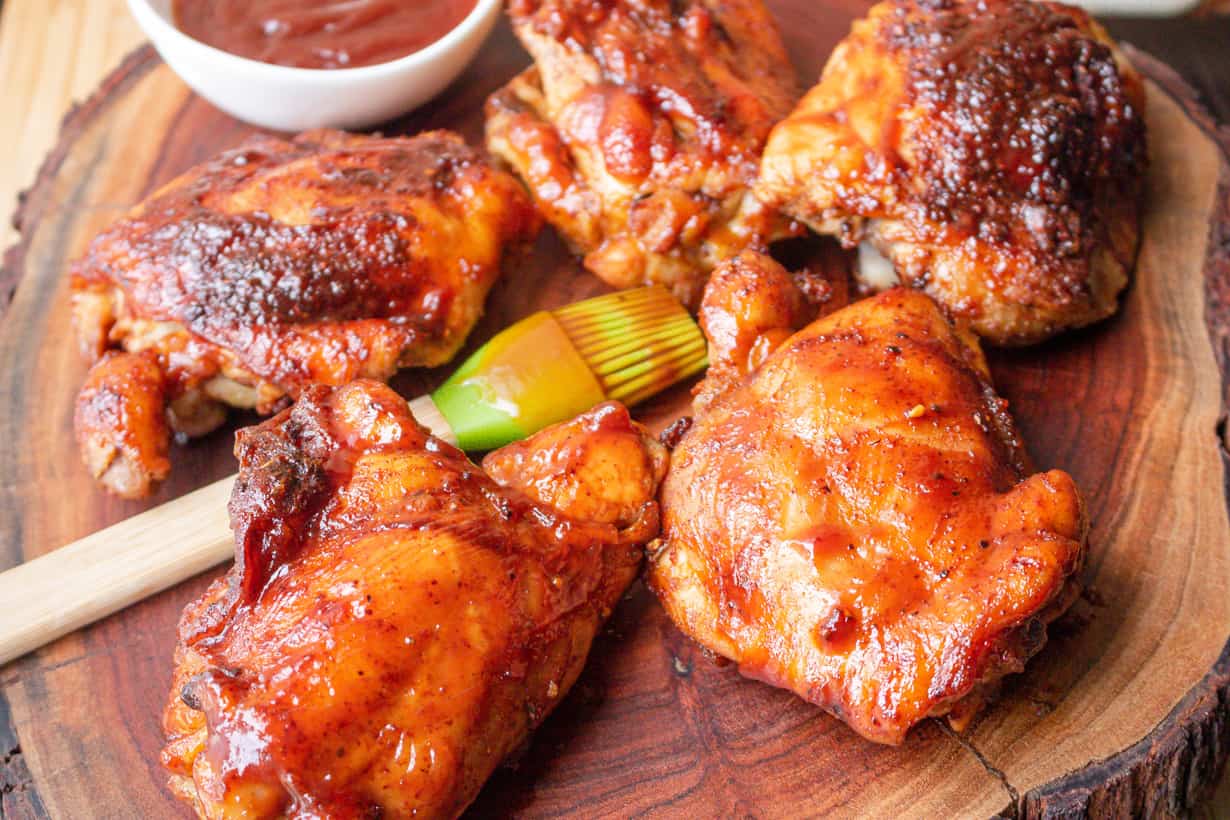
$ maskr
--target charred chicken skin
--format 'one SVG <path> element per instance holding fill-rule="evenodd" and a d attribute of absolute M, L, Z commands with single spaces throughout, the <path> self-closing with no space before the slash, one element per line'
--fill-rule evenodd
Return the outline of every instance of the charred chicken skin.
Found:
<path fill-rule="evenodd" d="M 261 136 L 178 177 L 97 238 L 72 269 L 74 314 L 81 345 L 92 360 L 119 349 L 98 363 L 77 403 L 77 436 L 90 469 L 110 490 L 138 498 L 166 471 L 165 452 L 170 433 L 194 437 L 223 422 L 226 404 L 270 413 L 311 384 L 339 385 L 359 377 L 387 379 L 400 367 L 440 365 L 454 355 L 480 314 L 485 296 L 499 274 L 507 248 L 532 239 L 541 221 L 517 180 L 491 166 L 458 137 L 443 131 L 390 140 L 318 130 L 289 141 Z M 152 410 L 135 415 L 113 410 L 138 401 Z M 162 441 L 144 451 L 124 444 L 132 438 Z M 144 452 L 161 451 L 161 460 L 144 458 Z"/>
<path fill-rule="evenodd" d="M 172 691 L 164 719 L 172 789 L 206 818 L 455 817 L 471 802 L 490 773 L 564 697 L 580 672 L 595 634 L 639 570 L 644 544 L 658 532 L 657 486 L 666 469 L 667 452 L 613 402 L 487 456 L 481 469 L 418 426 L 402 398 L 381 383 L 359 381 L 341 388 L 307 387 L 292 408 L 237 437 L 240 473 L 230 508 L 236 539 L 236 565 L 182 615 Z"/>
<path fill-rule="evenodd" d="M 1134 261 L 1139 233 L 1146 156 L 1143 83 L 1102 29 L 1082 11 L 1059 4 L 1014 0 L 890 0 L 874 6 L 833 53 L 820 80 L 768 140 L 755 193 L 766 204 L 852 246 L 862 241 L 890 260 L 901 282 L 924 290 L 990 342 L 1007 345 L 1027 344 L 1113 315 Z"/>
<path fill-rule="evenodd" d="M 487 140 L 489 150 L 509 164 L 528 186 L 544 216 L 582 257 L 587 268 L 617 288 L 663 283 L 686 305 L 696 306 L 710 269 L 731 253 L 784 232 L 787 227 L 749 195 L 769 128 L 786 115 L 797 97 L 794 73 L 770 15 L 759 0 L 511 0 L 509 11 L 515 31 L 536 62 L 488 101 Z"/>
<path fill-rule="evenodd" d="M 697 419 L 676 449 L 661 495 L 663 534 L 651 551 L 649 581 L 677 626 L 704 646 L 738 663 L 744 674 L 790 690 L 831 712 L 869 740 L 898 745 L 912 726 L 927 717 L 947 714 L 958 726 L 969 718 L 1003 675 L 1018 671 L 1045 643 L 1045 625 L 1071 604 L 1086 547 L 1081 496 L 1069 475 L 1058 470 L 1033 474 L 1005 403 L 994 394 L 975 337 L 955 331 L 932 300 L 915 290 L 896 288 L 823 317 L 761 356 L 787 330 L 772 321 L 798 318 L 790 281 L 772 259 L 749 254 L 716 271 L 705 296 L 701 319 L 710 339 L 714 389 L 702 389 Z"/>

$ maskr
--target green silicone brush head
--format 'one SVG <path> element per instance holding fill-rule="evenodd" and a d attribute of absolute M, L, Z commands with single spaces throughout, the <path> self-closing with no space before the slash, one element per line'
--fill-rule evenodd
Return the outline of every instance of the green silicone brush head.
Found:
<path fill-rule="evenodd" d="M 551 312 L 602 386 L 606 398 L 633 405 L 702 370 L 707 365 L 705 341 L 696 323 L 683 307 L 662 287 L 651 287 L 613 293 L 577 303 Z"/>
<path fill-rule="evenodd" d="M 702 370 L 706 365 L 706 345 L 696 322 L 664 288 L 651 287 L 613 293 L 533 315 L 496 335 L 473 355 L 430 397 L 451 426 L 462 449 L 489 450 L 529 435 L 546 426 L 567 419 L 609 398 L 633 405 Z"/>

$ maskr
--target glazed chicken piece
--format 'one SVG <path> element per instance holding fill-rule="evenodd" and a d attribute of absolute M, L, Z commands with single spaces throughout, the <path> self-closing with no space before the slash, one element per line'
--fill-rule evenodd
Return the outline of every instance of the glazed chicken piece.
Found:
<path fill-rule="evenodd" d="M 1045 643 L 1045 626 L 1073 601 L 1086 546 L 1081 496 L 1069 475 L 1058 470 L 1033 474 L 1005 403 L 995 396 L 975 336 L 954 330 L 931 299 L 915 290 L 897 288 L 821 318 L 782 343 L 760 363 L 759 348 L 776 343 L 785 328 L 772 321 L 796 319 L 790 280 L 769 258 L 748 255 L 715 271 L 701 311 L 717 386 L 705 385 L 695 424 L 676 447 L 661 495 L 663 533 L 651 551 L 649 581 L 677 626 L 707 648 L 736 662 L 743 674 L 792 691 L 829 711 L 869 740 L 896 745 L 923 718 L 948 714 L 958 727 L 968 720 L 1003 675 L 1018 671 Z"/>
<path fill-rule="evenodd" d="M 471 802 L 490 773 L 554 709 L 578 677 L 595 634 L 640 568 L 644 544 L 658 532 L 656 492 L 668 454 L 614 402 L 489 455 L 480 470 L 459 451 L 424 433 L 396 393 L 378 382 L 360 381 L 338 389 L 307 387 L 294 407 L 237 437 L 240 474 L 230 508 L 236 540 L 236 565 L 183 613 L 171 695 L 164 717 L 171 788 L 204 818 L 455 817 Z"/>
<path fill-rule="evenodd" d="M 142 497 L 165 472 L 168 435 L 196 436 L 210 431 L 224 421 L 226 404 L 271 413 L 310 384 L 340 385 L 358 377 L 388 379 L 399 367 L 440 365 L 453 357 L 478 317 L 509 249 L 530 241 L 541 223 L 517 180 L 491 166 L 457 136 L 443 131 L 390 140 L 318 130 L 288 141 L 260 136 L 175 179 L 94 240 L 72 271 L 74 314 L 81 345 L 91 360 L 118 349 L 98 363 L 77 401 L 77 436 L 89 469 L 111 490 L 126 497 Z M 112 411 L 137 402 L 148 411 L 137 415 Z M 142 450 L 128 445 L 132 438 L 159 442 Z"/>
<path fill-rule="evenodd" d="M 490 151 L 508 163 L 525 182 L 542 212 L 593 272 L 618 289 L 653 283 L 666 285 L 685 304 L 695 308 L 711 267 L 734 252 L 786 232 L 789 226 L 763 209 L 749 193 L 769 128 L 788 113 L 797 96 L 794 73 L 770 15 L 759 0 L 511 0 L 509 11 L 516 33 L 536 62 L 488 101 L 487 141 Z"/>
<path fill-rule="evenodd" d="M 165 478 L 170 469 L 169 448 L 171 434 L 165 406 L 166 377 L 155 353 L 149 351 L 133 354 L 112 350 L 106 352 L 90 370 L 77 398 L 73 423 L 82 457 L 93 475 L 101 477 L 106 486 L 127 497 L 140 497 L 149 493 L 155 483 Z"/>
<path fill-rule="evenodd" d="M 833 53 L 820 80 L 769 138 L 755 192 L 763 202 L 853 247 L 861 241 L 865 282 L 880 287 L 899 281 L 924 290 L 991 343 L 1025 345 L 1112 315 L 1134 262 L 1139 235 L 1146 156 L 1143 83 L 1103 30 L 1082 11 L 1059 4 L 1013 0 L 890 0 L 874 6 Z"/>

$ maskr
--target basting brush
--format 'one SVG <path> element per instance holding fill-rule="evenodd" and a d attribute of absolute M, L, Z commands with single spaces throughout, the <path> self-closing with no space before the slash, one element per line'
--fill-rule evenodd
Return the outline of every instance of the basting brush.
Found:
<path fill-rule="evenodd" d="M 553 423 L 564 421 L 609 398 L 633 405 L 706 367 L 706 344 L 694 320 L 664 288 L 652 287 L 614 293 L 532 315 L 496 335 L 465 361 L 434 393 L 409 402 L 416 418 L 437 436 L 466 450 L 488 450 L 525 437 Z M 226 507 L 235 477 L 229 477 L 133 517 L 0 574 L 0 598 L 7 603 L 0 615 L 0 664 L 232 558 L 234 547 Z"/>
<path fill-rule="evenodd" d="M 465 450 L 489 450 L 520 439 L 551 424 L 568 419 L 605 400 L 614 399 L 630 406 L 705 368 L 707 347 L 694 320 L 664 288 L 649 287 L 613 293 L 533 315 L 499 333 L 472 355 L 443 385 L 430 395 L 409 403 L 417 418 L 436 434 Z"/>

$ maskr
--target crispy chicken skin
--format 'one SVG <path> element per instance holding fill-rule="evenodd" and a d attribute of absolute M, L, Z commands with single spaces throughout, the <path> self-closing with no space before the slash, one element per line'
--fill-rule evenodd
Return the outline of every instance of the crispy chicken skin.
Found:
<path fill-rule="evenodd" d="M 400 367 L 439 365 L 452 357 L 481 313 L 486 294 L 498 276 L 507 247 L 531 240 L 541 221 L 515 178 L 494 168 L 457 136 L 443 131 L 390 140 L 318 130 L 287 140 L 261 136 L 179 176 L 94 240 L 71 272 L 75 320 L 82 348 L 93 359 L 111 347 L 150 355 L 163 372 L 164 401 L 172 430 L 188 436 L 206 433 L 224 420 L 226 404 L 270 412 L 311 384 L 339 385 L 359 377 L 387 379 Z M 91 424 L 92 415 L 78 408 L 78 438 L 98 442 L 119 431 Z M 112 366 L 102 362 L 89 383 L 107 383 Z M 94 472 L 113 490 L 122 490 L 93 464 Z M 156 412 L 130 422 L 158 424 Z M 123 381 L 114 381 L 105 389 L 122 393 Z M 153 465 L 136 465 L 151 476 Z"/>
<path fill-rule="evenodd" d="M 770 136 L 755 191 L 762 202 L 852 246 L 864 239 L 891 260 L 901 282 L 923 289 L 990 342 L 1006 345 L 1025 345 L 1112 315 L 1134 262 L 1139 233 L 1146 156 L 1143 83 L 1103 30 L 1082 11 L 1059 4 L 1014 0 L 891 0 L 875 5 L 833 53 L 819 82 Z"/>
<path fill-rule="evenodd" d="M 640 568 L 644 544 L 658 532 L 657 487 L 667 468 L 667 452 L 613 402 L 488 456 L 482 469 L 417 425 L 403 399 L 379 382 L 359 381 L 335 390 L 307 387 L 294 407 L 237 437 L 240 474 L 230 507 L 237 547 L 237 565 L 184 612 L 172 689 L 164 717 L 171 788 L 204 818 L 455 817 L 471 802 L 490 773 L 548 715 L 577 679 L 596 632 Z"/>
<path fill-rule="evenodd" d="M 718 269 L 709 286 L 702 315 L 725 392 L 715 392 L 675 450 L 661 494 L 663 536 L 651 549 L 649 581 L 676 625 L 706 647 L 737 662 L 743 674 L 786 688 L 831 712 L 869 740 L 897 745 L 920 719 L 947 713 L 959 725 L 969 718 L 1000 677 L 1018 670 L 1045 642 L 1045 625 L 1071 603 L 1084 554 L 1085 528 L 1080 493 L 1065 472 L 1032 473 L 1005 403 L 993 393 L 975 337 L 956 333 L 931 299 L 915 290 L 896 288 L 821 318 L 785 341 L 758 366 L 727 340 L 743 315 L 791 317 L 788 280 L 774 262 L 763 257 Z M 746 337 L 772 338 L 777 331 L 761 322 Z M 716 333 L 717 313 L 724 304 L 731 314 Z"/>
<path fill-rule="evenodd" d="M 684 304 L 695 307 L 712 266 L 735 251 L 788 230 L 784 222 L 769 214 L 749 194 L 769 128 L 787 114 L 797 97 L 794 73 L 773 21 L 760 0 L 510 0 L 509 11 L 517 35 L 535 59 L 535 66 L 519 75 L 487 102 L 488 149 L 509 164 L 526 184 L 543 214 L 598 276 L 619 289 L 654 283 L 667 285 Z"/>

